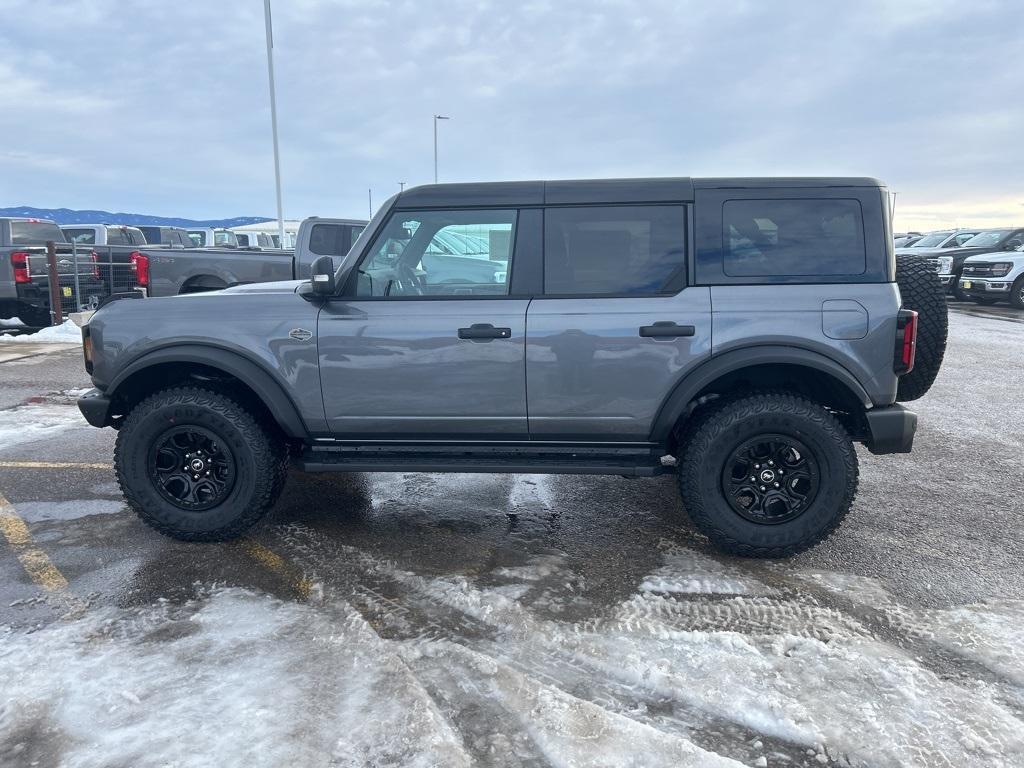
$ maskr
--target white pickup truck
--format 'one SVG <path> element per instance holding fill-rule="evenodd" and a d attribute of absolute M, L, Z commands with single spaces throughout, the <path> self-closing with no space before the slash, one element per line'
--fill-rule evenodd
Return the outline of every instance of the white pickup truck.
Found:
<path fill-rule="evenodd" d="M 1018 309 L 1024 309 L 1024 241 L 1011 241 L 1010 246 L 1016 244 L 1014 249 L 968 257 L 964 262 L 961 276 L 958 283 L 959 290 L 966 296 L 977 303 L 987 305 L 1005 300 Z"/>

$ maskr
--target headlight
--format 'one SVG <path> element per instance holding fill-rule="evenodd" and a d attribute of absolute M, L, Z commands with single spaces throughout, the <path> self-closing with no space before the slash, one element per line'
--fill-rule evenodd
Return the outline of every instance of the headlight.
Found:
<path fill-rule="evenodd" d="M 937 261 L 937 271 L 941 274 L 949 274 L 952 270 L 953 258 L 950 256 L 940 256 Z"/>
<path fill-rule="evenodd" d="M 995 277 L 1001 277 L 1007 275 L 1013 267 L 1012 263 L 1006 262 L 1000 262 L 992 264 L 990 274 Z"/>

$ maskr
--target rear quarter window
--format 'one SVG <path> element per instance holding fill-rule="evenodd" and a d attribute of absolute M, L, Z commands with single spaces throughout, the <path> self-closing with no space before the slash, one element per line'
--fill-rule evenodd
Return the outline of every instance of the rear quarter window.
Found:
<path fill-rule="evenodd" d="M 722 210 L 723 235 L 723 269 L 726 276 L 740 278 L 863 275 L 867 266 L 862 209 L 859 200 L 847 199 L 745 199 L 724 201 Z"/>

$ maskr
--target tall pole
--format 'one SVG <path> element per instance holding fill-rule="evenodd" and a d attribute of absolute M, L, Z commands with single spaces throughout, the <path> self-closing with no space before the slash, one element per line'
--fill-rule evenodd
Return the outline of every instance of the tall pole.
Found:
<path fill-rule="evenodd" d="M 369 213 L 371 220 L 373 217 L 372 193 L 372 188 L 368 188 L 368 195 Z"/>
<path fill-rule="evenodd" d="M 435 114 L 433 118 L 434 160 L 434 184 L 438 183 L 438 120 L 449 120 L 449 117 Z"/>
<path fill-rule="evenodd" d="M 273 60 L 273 44 L 271 10 L 270 0 L 264 0 L 268 71 L 272 128 L 276 198 L 279 238 L 282 248 L 285 244 L 285 237 L 283 211 L 280 168 L 276 106 L 276 93 Z"/>

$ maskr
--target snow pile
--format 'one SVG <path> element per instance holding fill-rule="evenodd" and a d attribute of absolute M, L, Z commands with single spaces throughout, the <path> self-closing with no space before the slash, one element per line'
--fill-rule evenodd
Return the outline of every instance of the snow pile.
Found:
<path fill-rule="evenodd" d="M 81 328 L 68 319 L 59 326 L 47 327 L 31 334 L 12 335 L 8 334 L 0 334 L 0 343 L 61 343 L 79 344 L 83 341 Z"/>
<path fill-rule="evenodd" d="M 74 427 L 87 427 L 88 425 L 78 408 L 74 405 L 43 403 L 45 404 L 31 404 L 0 411 L 0 448 L 7 448 L 49 437 L 55 437 Z"/>

